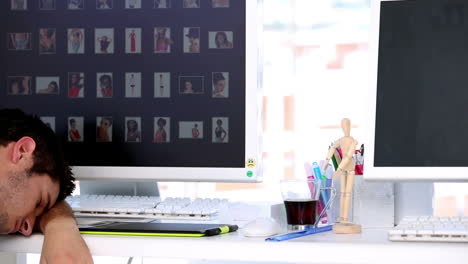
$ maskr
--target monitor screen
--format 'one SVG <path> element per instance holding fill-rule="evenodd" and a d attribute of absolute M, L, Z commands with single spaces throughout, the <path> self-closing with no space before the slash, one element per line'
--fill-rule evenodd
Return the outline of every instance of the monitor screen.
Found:
<path fill-rule="evenodd" d="M 259 179 L 258 119 L 259 115 L 257 76 L 260 72 L 256 55 L 257 3 L 253 1 L 215 0 L 156 0 L 152 1 L 132 0 L 118 1 L 114 0 L 18 1 L 2 1 L 0 11 L 2 47 L 0 65 L 1 78 L 0 107 L 16 107 L 39 116 L 62 139 L 67 158 L 75 168 L 78 178 L 100 178 L 102 174 L 113 174 L 101 177 L 137 179 L 144 178 L 166 180 L 255 181 Z"/>
<path fill-rule="evenodd" d="M 468 24 L 464 23 L 464 19 L 468 14 L 464 1 L 378 1 L 380 5 L 378 24 L 377 36 L 373 36 L 376 49 L 372 50 L 376 56 L 376 78 L 372 92 L 372 117 L 370 150 L 367 154 L 371 156 L 366 164 L 370 169 L 370 177 L 386 177 L 388 172 L 390 179 L 407 178 L 446 180 L 468 178 L 468 171 L 460 175 L 454 175 L 455 170 L 450 171 L 445 168 L 463 169 L 468 166 L 468 156 L 464 153 L 468 145 L 468 120 L 465 116 L 468 106 L 465 101 L 468 96 L 467 84 L 468 76 L 465 72 L 468 67 L 468 59 L 466 49 Z M 381 172 L 380 176 L 375 175 L 377 171 Z"/>

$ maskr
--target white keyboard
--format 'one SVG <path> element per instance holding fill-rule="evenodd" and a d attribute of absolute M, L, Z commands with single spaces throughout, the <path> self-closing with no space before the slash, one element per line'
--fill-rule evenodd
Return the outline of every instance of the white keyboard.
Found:
<path fill-rule="evenodd" d="M 173 220 L 214 220 L 222 210 L 227 207 L 228 201 L 225 199 L 205 199 L 198 198 L 194 200 L 187 198 L 167 198 L 161 202 L 160 197 L 138 196 L 90 195 L 79 195 L 68 197 L 66 200 L 72 208 L 75 216 L 80 217 L 106 217 L 129 218 L 143 218 Z"/>
<path fill-rule="evenodd" d="M 468 242 L 468 217 L 444 217 L 422 216 L 415 216 L 411 217 L 406 217 L 393 229 L 389 231 L 389 240 L 394 241 L 410 241 L 443 242 Z"/>

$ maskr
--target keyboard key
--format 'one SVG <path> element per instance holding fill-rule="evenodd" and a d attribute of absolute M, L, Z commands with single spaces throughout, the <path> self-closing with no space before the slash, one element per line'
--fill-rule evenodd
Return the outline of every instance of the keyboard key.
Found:
<path fill-rule="evenodd" d="M 435 232 L 431 229 L 420 229 L 422 230 L 417 230 L 417 235 L 433 235 L 434 233 Z"/>
<path fill-rule="evenodd" d="M 391 229 L 393 230 L 389 230 L 389 234 L 392 235 L 400 235 L 404 234 L 404 230 L 402 229 Z"/>
<path fill-rule="evenodd" d="M 419 218 L 416 216 L 407 216 L 403 218 L 402 222 L 413 222 L 417 220 Z"/>

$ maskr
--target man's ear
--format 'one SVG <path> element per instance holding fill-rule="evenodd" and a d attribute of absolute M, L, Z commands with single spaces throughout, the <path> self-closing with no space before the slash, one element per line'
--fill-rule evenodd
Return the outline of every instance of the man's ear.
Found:
<path fill-rule="evenodd" d="M 11 161 L 12 159 L 13 163 L 18 163 L 21 159 L 32 156 L 33 151 L 34 152 L 36 145 L 35 141 L 30 137 L 23 137 L 17 141 L 14 145 L 13 147 Z"/>

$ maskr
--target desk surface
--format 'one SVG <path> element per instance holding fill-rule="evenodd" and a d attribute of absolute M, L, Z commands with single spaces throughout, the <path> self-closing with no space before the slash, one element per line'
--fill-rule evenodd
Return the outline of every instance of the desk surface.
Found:
<path fill-rule="evenodd" d="M 363 230 L 363 234 L 353 235 L 337 235 L 330 232 L 317 234 L 282 242 L 266 242 L 260 238 L 245 238 L 240 232 L 205 238 L 137 237 L 84 235 L 84 237 L 91 250 L 92 254 L 96 256 L 139 256 L 143 257 L 197 259 L 225 261 L 255 262 L 322 263 L 373 263 L 448 263 L 452 264 L 467 263 L 468 255 L 468 244 L 458 243 L 429 243 L 391 242 L 387 240 L 387 232 L 383 230 Z M 43 239 L 42 235 L 36 234 L 28 238 L 18 235 L 0 236 L 0 252 L 33 253 L 40 253 Z"/>

